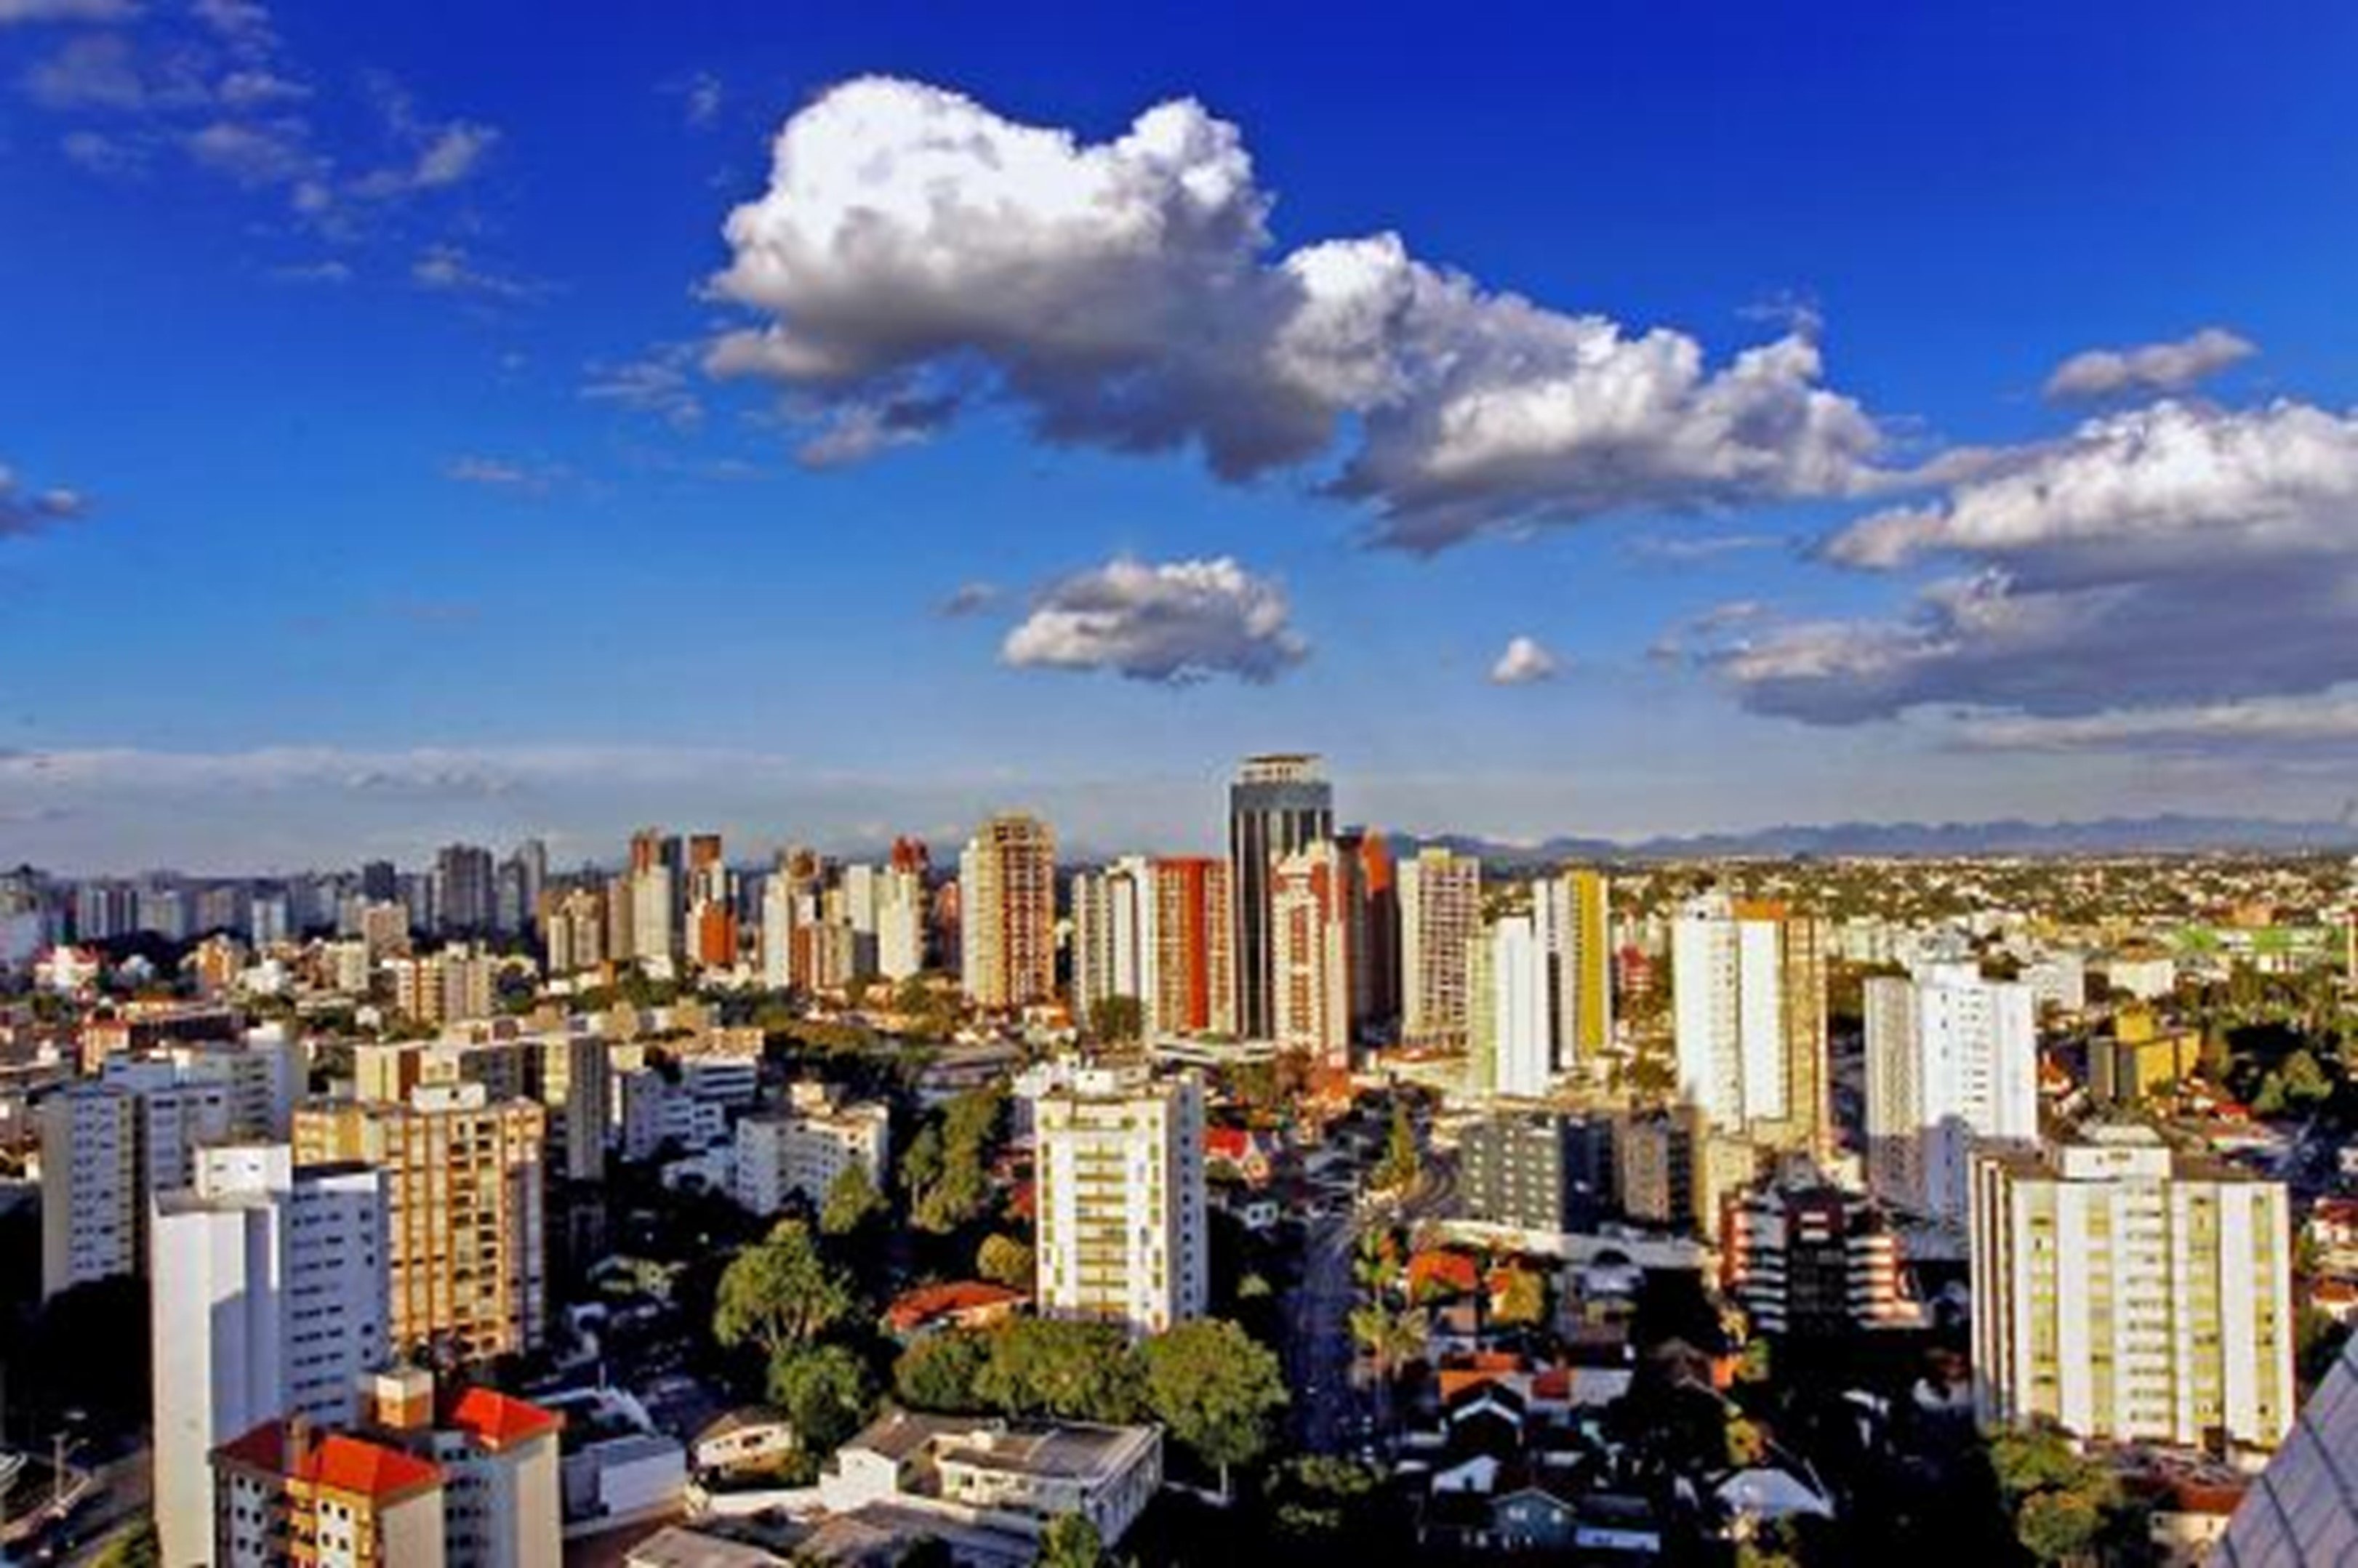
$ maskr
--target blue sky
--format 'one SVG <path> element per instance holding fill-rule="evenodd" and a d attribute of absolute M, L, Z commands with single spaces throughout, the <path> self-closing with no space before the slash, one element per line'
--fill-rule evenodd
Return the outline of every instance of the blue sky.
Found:
<path fill-rule="evenodd" d="M 2333 815 L 2358 741 L 2358 134 L 2345 110 L 2358 16 L 2328 7 L 1588 5 L 1270 17 L 1268 8 L 284 5 L 233 0 L 0 0 L 0 279 L 12 373 L 0 388 L 0 856 L 70 867 L 297 865 L 544 830 L 565 857 L 601 854 L 640 818 L 851 845 L 904 826 L 943 836 L 995 805 L 1040 806 L 1087 847 L 1209 844 L 1229 759 L 1270 746 L 1327 752 L 1350 815 L 1412 829 L 1629 835 L 1791 821 L 2201 810 Z M 1299 284 L 1306 248 L 1381 234 L 1336 294 Z M 1292 357 L 1318 302 L 1352 308 L 1310 371 Z"/>

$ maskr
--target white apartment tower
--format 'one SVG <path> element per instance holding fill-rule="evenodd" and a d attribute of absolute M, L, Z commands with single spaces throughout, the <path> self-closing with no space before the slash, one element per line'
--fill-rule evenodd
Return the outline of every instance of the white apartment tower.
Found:
<path fill-rule="evenodd" d="M 327 1165 L 297 1170 L 286 1143 L 223 1144 L 199 1152 L 190 1188 L 157 1198 L 152 1223 L 155 1511 L 163 1560 L 178 1568 L 214 1563 L 212 1449 L 265 1422 L 297 1415 L 320 1425 L 348 1425 L 357 1414 L 358 1379 L 387 1355 L 385 1217 L 382 1175 L 362 1165 Z"/>
<path fill-rule="evenodd" d="M 1117 997 L 1138 1001 L 1142 1022 L 1150 1018 L 1158 993 L 1155 882 L 1152 866 L 1142 857 L 1127 857 L 1098 872 L 1076 875 L 1071 885 L 1074 1022 L 1085 1034 L 1093 1033 L 1098 1004 Z"/>
<path fill-rule="evenodd" d="M 1831 1143 L 1824 978 L 1820 924 L 1775 903 L 1735 902 L 1711 894 L 1691 903 L 1673 923 L 1671 945 L 1674 1027 L 1679 1083 L 1682 1097 L 1704 1110 L 1715 1127 L 1773 1146 L 1822 1153 Z"/>
<path fill-rule="evenodd" d="M 1042 1076 L 1031 1088 L 1036 1172 L 1038 1308 L 1044 1316 L 1119 1322 L 1138 1336 L 1202 1315 L 1207 1303 L 1203 1088 L 1193 1072 L 1156 1081 L 1144 1067 L 1083 1067 L 1068 1064 Z"/>
<path fill-rule="evenodd" d="M 1985 1422 L 2017 1424 L 2046 1420 L 2085 1440 L 2192 1445 L 2218 1439 L 2259 1450 L 2277 1447 L 2293 1422 L 2295 1398 L 2288 1197 L 2284 1184 L 2172 1152 L 2151 1129 L 2106 1126 L 2071 1144 L 1980 1154 L 1974 1159 L 1970 1233 L 1976 1405 Z"/>
<path fill-rule="evenodd" d="M 1474 1029 L 1477 1065 L 1487 1072 L 1489 1089 L 1502 1097 L 1536 1099 L 1548 1094 L 1553 1076 L 1547 957 L 1531 914 L 1503 916 L 1475 945 Z"/>
<path fill-rule="evenodd" d="M 1971 1154 L 1975 1145 L 2037 1140 L 2037 1045 L 2032 989 L 2021 983 L 1985 981 L 1972 962 L 1925 965 L 1913 979 L 1881 977 L 1867 979 L 1865 989 L 1866 1115 L 1870 1186 L 1876 1195 L 1898 1206 L 1960 1226 L 1966 1217 Z"/>

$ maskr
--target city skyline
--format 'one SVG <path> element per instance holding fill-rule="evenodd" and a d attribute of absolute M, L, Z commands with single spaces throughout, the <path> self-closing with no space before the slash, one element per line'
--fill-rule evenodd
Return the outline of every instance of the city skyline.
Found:
<path fill-rule="evenodd" d="M 1416 833 L 1629 838 L 1793 823 L 2211 813 L 2331 820 L 2351 794 L 2350 508 L 2358 503 L 2358 330 L 2336 307 L 2351 219 L 2294 173 L 2349 166 L 2329 64 L 2358 19 L 2138 13 L 1733 20 L 1704 39 L 1672 17 L 1550 16 L 1369 47 L 1332 70 L 1319 32 L 1257 17 L 1249 52 L 1197 21 L 948 17 L 894 6 L 781 26 L 753 5 L 617 20 L 580 44 L 562 89 L 517 66 L 543 46 L 532 13 L 426 20 L 369 5 L 308 13 L 223 4 L 0 7 L 0 209 L 41 212 L 0 255 L 25 373 L 0 394 L 0 557 L 11 702 L 0 711 L 0 859 L 81 871 L 282 869 L 538 833 L 568 862 L 644 819 L 861 844 L 906 827 L 948 841 L 994 809 L 1035 809 L 1088 849 L 1213 849 L 1225 760 L 1286 745 L 1329 756 L 1354 818 Z"/>

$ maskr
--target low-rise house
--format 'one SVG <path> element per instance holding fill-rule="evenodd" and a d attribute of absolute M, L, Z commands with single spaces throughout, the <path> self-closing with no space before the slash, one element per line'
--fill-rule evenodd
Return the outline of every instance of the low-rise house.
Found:
<path fill-rule="evenodd" d="M 983 1329 L 1015 1314 L 1028 1298 L 1022 1292 L 989 1281 L 964 1281 L 917 1287 L 901 1294 L 886 1308 L 885 1324 L 894 1337 L 904 1342 L 940 1328 Z"/>
<path fill-rule="evenodd" d="M 819 1504 L 828 1515 L 857 1517 L 868 1509 L 887 1506 L 913 1509 L 957 1523 L 1033 1540 L 1057 1516 L 1076 1513 L 1087 1518 L 1107 1545 L 1119 1541 L 1152 1498 L 1162 1483 L 1162 1435 L 1159 1428 L 938 1416 L 895 1410 L 839 1448 L 818 1483 Z"/>
<path fill-rule="evenodd" d="M 695 1472 L 733 1476 L 773 1470 L 795 1452 L 799 1444 L 792 1424 L 784 1412 L 769 1406 L 744 1406 L 723 1413 L 698 1433 L 689 1450 Z"/>

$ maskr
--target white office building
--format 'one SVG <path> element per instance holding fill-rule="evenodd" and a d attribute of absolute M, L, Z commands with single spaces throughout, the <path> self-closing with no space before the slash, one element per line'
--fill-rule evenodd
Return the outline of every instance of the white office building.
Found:
<path fill-rule="evenodd" d="M 286 1143 L 218 1145 L 197 1153 L 189 1188 L 157 1198 L 152 1224 L 155 1510 L 164 1561 L 178 1568 L 214 1562 L 212 1450 L 264 1422 L 297 1414 L 321 1425 L 351 1423 L 357 1412 L 358 1379 L 387 1355 L 385 1212 L 381 1172 L 357 1163 L 296 1168 Z"/>
<path fill-rule="evenodd" d="M 1962 1226 L 1967 1210 L 1970 1156 L 1976 1144 L 2037 1140 L 2037 1044 L 2032 992 L 2021 983 L 1985 981 L 1969 962 L 1927 964 L 1911 979 L 1878 976 L 1865 986 L 1866 1114 L 1870 1188 L 1878 1198 L 1916 1213 Z"/>

